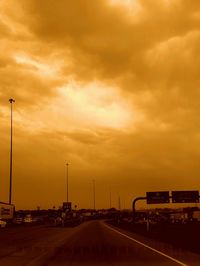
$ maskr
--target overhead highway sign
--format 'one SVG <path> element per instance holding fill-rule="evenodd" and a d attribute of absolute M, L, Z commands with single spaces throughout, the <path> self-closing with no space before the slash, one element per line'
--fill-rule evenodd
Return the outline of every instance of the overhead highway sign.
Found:
<path fill-rule="evenodd" d="M 168 203 L 170 202 L 169 197 L 170 199 L 169 195 L 169 191 L 159 191 L 155 192 L 146 192 L 147 204 L 155 204 Z"/>
<path fill-rule="evenodd" d="M 198 203 L 199 201 L 199 191 L 172 191 L 172 202 L 175 203 Z"/>

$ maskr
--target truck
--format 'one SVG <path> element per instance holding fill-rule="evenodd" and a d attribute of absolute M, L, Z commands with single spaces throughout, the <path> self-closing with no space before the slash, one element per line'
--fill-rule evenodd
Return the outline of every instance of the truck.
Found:
<path fill-rule="evenodd" d="M 76 226 L 80 224 L 82 220 L 81 219 L 80 215 L 76 212 L 72 211 L 62 211 L 56 218 L 55 216 L 54 224 L 55 222 L 55 226 Z"/>
<path fill-rule="evenodd" d="M 13 204 L 3 203 L 5 202 L 0 202 L 0 227 L 5 227 L 6 223 L 8 223 L 12 222 L 12 221 L 14 217 L 15 206 Z"/>

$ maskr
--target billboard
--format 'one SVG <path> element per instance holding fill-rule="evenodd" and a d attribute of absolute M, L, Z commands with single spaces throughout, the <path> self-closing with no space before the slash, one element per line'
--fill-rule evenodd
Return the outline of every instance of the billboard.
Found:
<path fill-rule="evenodd" d="M 197 190 L 193 191 L 172 191 L 172 202 L 175 203 L 198 203 L 199 201 L 199 191 L 195 191 Z"/>
<path fill-rule="evenodd" d="M 159 191 L 155 192 L 146 192 L 147 204 L 155 204 L 168 203 L 170 202 L 169 197 L 169 191 Z"/>

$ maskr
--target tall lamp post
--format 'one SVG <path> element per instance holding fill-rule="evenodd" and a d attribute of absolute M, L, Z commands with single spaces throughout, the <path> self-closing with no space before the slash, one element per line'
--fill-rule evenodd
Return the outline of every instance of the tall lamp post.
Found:
<path fill-rule="evenodd" d="M 95 192 L 95 180 L 93 178 L 93 206 L 95 211 L 95 195 L 96 197 Z"/>
<path fill-rule="evenodd" d="M 67 185 L 67 203 L 68 201 L 68 169 L 69 163 L 66 163 L 66 171 Z"/>
<path fill-rule="evenodd" d="M 110 209 L 112 205 L 112 198 L 111 191 L 111 187 L 109 187 L 109 195 L 110 205 Z"/>
<path fill-rule="evenodd" d="M 119 194 L 118 201 L 118 209 L 121 210 L 121 199 Z"/>
<path fill-rule="evenodd" d="M 13 130 L 12 126 L 13 118 L 12 105 L 15 101 L 15 100 L 11 98 L 10 100 L 9 98 L 9 101 L 11 105 L 11 121 L 10 136 L 10 182 L 9 197 L 9 204 L 13 203 L 12 202 L 12 140 Z"/>

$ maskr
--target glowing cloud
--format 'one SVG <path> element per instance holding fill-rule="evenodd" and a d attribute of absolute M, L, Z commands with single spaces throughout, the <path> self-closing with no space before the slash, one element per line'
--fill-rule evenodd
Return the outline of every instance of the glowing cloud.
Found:
<path fill-rule="evenodd" d="M 35 60 L 25 55 L 15 55 L 14 57 L 17 63 L 20 64 L 25 64 L 29 65 L 33 67 L 37 70 L 39 74 L 43 76 L 47 76 L 51 77 L 52 75 L 56 75 L 57 73 L 57 69 L 58 67 L 54 65 L 50 65 L 45 63 L 40 62 L 37 60 Z"/>
<path fill-rule="evenodd" d="M 60 92 L 63 97 L 61 98 L 70 106 L 71 114 L 76 117 L 77 120 L 81 120 L 83 124 L 86 124 L 90 126 L 94 125 L 115 128 L 122 128 L 128 126 L 132 120 L 137 119 L 131 117 L 132 111 L 127 101 L 123 100 L 117 90 L 113 88 L 107 87 L 103 84 L 97 83 L 95 82 L 83 87 L 79 87 L 78 84 L 71 84 L 67 86 L 60 89 Z"/>
<path fill-rule="evenodd" d="M 25 130 L 32 131 L 53 130 L 61 130 L 65 131 L 85 129 L 89 129 L 93 130 L 97 127 L 103 128 L 124 129 L 135 126 L 133 124 L 141 119 L 141 115 L 135 110 L 133 108 L 127 99 L 123 99 L 119 91 L 115 88 L 108 87 L 103 84 L 96 82 L 91 83 L 84 86 L 74 82 L 70 82 L 69 84 L 57 89 L 58 91 L 57 97 L 52 99 L 45 104 L 42 103 L 42 105 L 35 109 L 34 115 L 30 116 L 23 117 L 23 127 Z"/>

